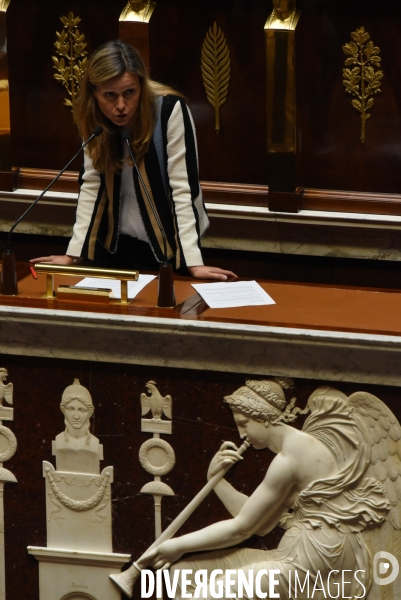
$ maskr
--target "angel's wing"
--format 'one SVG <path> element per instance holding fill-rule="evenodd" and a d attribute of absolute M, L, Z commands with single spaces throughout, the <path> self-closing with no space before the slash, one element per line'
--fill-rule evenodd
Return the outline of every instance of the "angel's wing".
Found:
<path fill-rule="evenodd" d="M 373 558 L 377 552 L 384 551 L 392 553 L 401 564 L 401 426 L 394 414 L 382 401 L 373 395 L 366 392 L 358 392 L 351 395 L 348 399 L 348 403 L 363 422 L 367 430 L 371 448 L 371 461 L 364 476 L 378 479 L 382 484 L 391 507 L 383 524 L 379 527 L 365 529 L 362 534 Z M 397 583 L 380 586 L 374 582 L 368 596 L 368 600 L 401 600 L 401 586 Z"/>

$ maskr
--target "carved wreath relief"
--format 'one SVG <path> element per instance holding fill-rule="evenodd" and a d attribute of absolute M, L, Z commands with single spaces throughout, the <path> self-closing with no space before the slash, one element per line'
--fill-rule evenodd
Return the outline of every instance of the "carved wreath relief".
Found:
<path fill-rule="evenodd" d="M 7 382 L 8 376 L 8 371 L 4 368 L 0 368 L 0 435 L 2 439 L 0 441 L 2 450 L 0 453 L 0 517 L 0 598 L 6 598 L 5 575 L 5 552 L 4 529 L 4 515 L 3 496 L 4 484 L 11 482 L 16 483 L 17 479 L 12 472 L 3 467 L 3 463 L 9 460 L 15 455 L 17 448 L 17 441 L 13 432 L 8 428 L 3 425 L 3 420 L 12 421 L 14 417 L 14 410 L 9 406 L 4 406 L 3 402 L 9 405 L 13 405 L 13 382 Z"/>
<path fill-rule="evenodd" d="M 139 451 L 139 459 L 142 466 L 146 471 L 154 476 L 154 481 L 148 483 L 143 486 L 139 493 L 152 495 L 154 499 L 155 511 L 155 538 L 159 537 L 161 533 L 161 500 L 163 496 L 175 496 L 174 492 L 171 487 L 161 481 L 161 477 L 168 474 L 173 468 L 175 464 L 175 454 L 171 445 L 160 437 L 161 433 L 172 434 L 172 399 L 170 395 L 163 397 L 157 388 L 156 382 L 150 380 L 146 385 L 149 395 L 142 393 L 140 398 L 142 411 L 141 432 L 153 432 L 153 437 L 142 444 Z M 150 411 L 152 415 L 151 419 L 143 418 Z M 168 418 L 162 420 L 163 415 Z"/>
<path fill-rule="evenodd" d="M 13 408 L 3 405 L 4 400 L 8 404 L 13 404 L 13 386 L 12 382 L 6 383 L 8 376 L 8 371 L 4 368 L 0 368 L 0 434 L 5 440 L 5 445 L 2 444 L 3 449 L 0 453 L 0 483 L 8 481 L 13 482 L 17 481 L 13 474 L 8 470 L 3 468 L 3 463 L 7 461 L 14 456 L 17 449 L 17 441 L 13 432 L 2 424 L 3 420 L 12 421 L 14 417 Z"/>

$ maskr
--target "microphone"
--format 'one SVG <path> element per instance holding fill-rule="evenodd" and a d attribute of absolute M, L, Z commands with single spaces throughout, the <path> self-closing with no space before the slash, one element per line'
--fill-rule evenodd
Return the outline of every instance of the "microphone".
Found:
<path fill-rule="evenodd" d="M 148 191 L 133 154 L 130 144 L 130 134 L 128 130 L 123 130 L 121 134 L 123 141 L 125 141 L 128 148 L 129 154 L 133 163 L 139 179 L 161 233 L 163 241 L 164 261 L 160 263 L 159 279 L 158 300 L 157 307 L 173 308 L 176 304 L 175 297 L 172 265 L 167 261 L 167 241 L 164 228 L 161 222 L 155 206 Z"/>
<path fill-rule="evenodd" d="M 164 228 L 161 223 L 160 219 L 153 202 L 148 192 L 141 174 L 139 170 L 136 162 L 129 142 L 130 136 L 128 130 L 123 130 L 121 136 L 122 134 L 122 140 L 126 142 L 129 152 L 132 161 L 136 170 L 139 179 L 145 192 L 145 194 L 150 205 L 154 216 L 162 234 L 164 250 L 164 261 L 167 262 L 167 242 L 165 233 Z"/>
<path fill-rule="evenodd" d="M 82 144 L 79 150 L 63 169 L 58 174 L 38 197 L 19 218 L 12 226 L 8 234 L 6 242 L 6 250 L 2 256 L 1 291 L 2 295 L 17 295 L 18 293 L 17 281 L 15 263 L 15 254 L 10 250 L 11 238 L 13 232 L 17 226 L 24 218 L 68 168 L 71 164 L 92 140 L 102 134 L 103 130 L 103 126 L 97 126 L 88 139 L 84 142 Z"/>

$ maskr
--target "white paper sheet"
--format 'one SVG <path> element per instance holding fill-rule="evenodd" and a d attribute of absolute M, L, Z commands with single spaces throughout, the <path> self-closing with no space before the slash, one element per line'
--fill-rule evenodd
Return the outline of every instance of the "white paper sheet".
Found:
<path fill-rule="evenodd" d="M 211 308 L 227 308 L 247 306 L 276 304 L 275 302 L 256 281 L 242 281 L 240 282 L 220 282 L 204 284 L 191 284 L 194 288 Z"/>
<path fill-rule="evenodd" d="M 118 280 L 95 278 L 85 278 L 74 287 L 91 288 L 111 289 L 113 293 L 113 297 L 117 299 L 121 299 L 121 281 Z M 138 281 L 128 281 L 128 298 L 131 299 L 135 298 L 144 287 L 157 277 L 154 275 L 146 275 L 140 274 Z"/>

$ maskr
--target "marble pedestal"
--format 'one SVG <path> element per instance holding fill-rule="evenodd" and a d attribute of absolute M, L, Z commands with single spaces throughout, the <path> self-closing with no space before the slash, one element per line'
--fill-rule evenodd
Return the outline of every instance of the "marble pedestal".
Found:
<path fill-rule="evenodd" d="M 56 471 L 51 463 L 44 461 L 43 470 L 47 488 L 46 501 L 48 547 L 28 547 L 28 551 L 39 561 L 40 600 L 120 600 L 120 594 L 108 576 L 119 573 L 122 566 L 130 560 L 130 555 L 112 553 L 111 494 L 110 488 L 113 478 L 113 467 L 105 468 L 100 475 Z M 87 503 L 89 498 L 94 507 L 83 510 L 81 503 Z"/>
<path fill-rule="evenodd" d="M 109 574 L 116 574 L 120 572 L 122 566 L 130 560 L 130 555 L 125 554 L 77 551 L 29 546 L 27 551 L 39 561 L 39 578 L 40 600 L 121 600 L 121 594 L 109 578 Z"/>
<path fill-rule="evenodd" d="M 46 494 L 47 547 L 28 547 L 28 552 L 36 557 L 39 563 L 40 600 L 120 600 L 120 594 L 111 581 L 109 576 L 120 572 L 122 566 L 131 558 L 125 554 L 114 554 L 112 550 L 112 536 L 111 485 L 113 481 L 113 466 L 107 466 L 100 473 L 100 462 L 103 458 L 103 447 L 95 436 L 90 433 L 90 419 L 94 411 L 92 399 L 88 389 L 81 385 L 78 379 L 74 379 L 74 383 L 64 390 L 60 407 L 64 417 L 65 431 L 59 434 L 52 443 L 52 452 L 56 459 L 56 468 L 51 462 L 43 461 L 43 476 L 45 480 Z"/>

